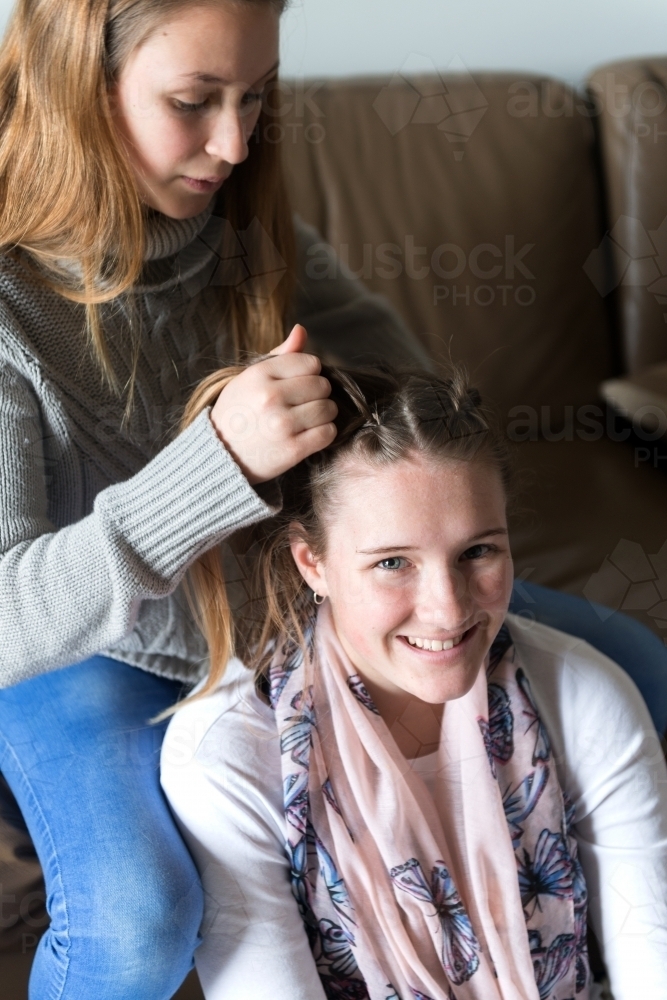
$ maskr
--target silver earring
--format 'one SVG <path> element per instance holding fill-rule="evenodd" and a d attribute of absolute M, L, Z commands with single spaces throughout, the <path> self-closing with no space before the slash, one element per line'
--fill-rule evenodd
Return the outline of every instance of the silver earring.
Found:
<path fill-rule="evenodd" d="M 313 593 L 313 599 L 315 604 L 319 606 L 323 604 L 325 597 L 314 592 Z"/>

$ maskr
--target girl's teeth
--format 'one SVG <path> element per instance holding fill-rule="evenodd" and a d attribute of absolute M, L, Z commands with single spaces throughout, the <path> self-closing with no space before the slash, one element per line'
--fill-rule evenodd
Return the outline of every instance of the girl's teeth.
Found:
<path fill-rule="evenodd" d="M 460 635 L 450 640 L 441 641 L 435 640 L 424 639 L 417 637 L 407 637 L 410 644 L 430 651 L 437 651 L 450 650 L 459 644 L 464 636 Z"/>

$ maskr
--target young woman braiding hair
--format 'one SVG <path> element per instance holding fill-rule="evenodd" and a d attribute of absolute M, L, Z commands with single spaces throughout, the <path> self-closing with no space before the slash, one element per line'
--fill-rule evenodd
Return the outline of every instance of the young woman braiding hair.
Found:
<path fill-rule="evenodd" d="M 18 0 L 0 54 L 0 769 L 0 837 L 10 836 L 18 857 L 30 857 L 31 837 L 45 873 L 49 924 L 33 962 L 30 999 L 168 1000 L 191 966 L 203 905 L 200 881 L 158 786 L 157 759 L 163 728 L 147 725 L 206 673 L 208 650 L 180 584 L 189 565 L 232 533 L 273 514 L 280 499 L 271 480 L 333 440 L 335 408 L 318 360 L 306 347 L 305 323 L 312 352 L 327 352 L 350 362 L 377 358 L 428 366 L 429 359 L 386 304 L 343 275 L 318 282 L 307 273 L 308 251 L 322 238 L 289 215 L 278 148 L 266 140 L 266 124 L 280 109 L 277 81 L 281 0 Z M 216 369 L 256 352 L 272 355 L 241 374 L 179 435 L 178 426 L 190 391 Z M 7 917 L 19 922 L 23 899 Z"/>
<path fill-rule="evenodd" d="M 279 498 L 269 481 L 333 439 L 335 409 L 317 357 L 306 348 L 306 323 L 312 348 L 345 357 L 342 338 L 369 359 L 380 353 L 428 365 L 428 359 L 389 308 L 348 277 L 314 282 L 304 268 L 317 233 L 292 219 L 284 189 L 278 146 L 264 140 L 271 114 L 279 112 L 277 81 L 281 0 L 18 0 L 0 54 L 0 688 L 0 837 L 16 845 L 17 867 L 35 848 L 45 874 L 49 923 L 33 961 L 30 1000 L 169 1000 L 192 965 L 203 905 L 199 878 L 158 786 L 158 754 L 164 728 L 148 724 L 206 672 L 207 649 L 180 584 L 190 563 L 235 530 L 272 514 Z M 252 352 L 271 355 L 237 377 L 181 435 L 177 430 L 188 395 L 209 373 Z M 19 936 L 23 899 L 6 916 Z"/>
<path fill-rule="evenodd" d="M 588 1000 L 598 996 L 588 958 L 588 921 L 599 943 L 616 1000 L 661 999 L 667 950 L 661 930 L 667 917 L 667 770 L 646 706 L 622 669 L 591 647 L 552 628 L 507 613 L 513 577 L 507 530 L 507 452 L 478 396 L 461 374 L 325 369 L 338 410 L 334 442 L 280 476 L 283 509 L 243 538 L 255 570 L 230 621 L 221 573 L 208 556 L 194 570 L 198 600 L 212 654 L 211 675 L 171 721 L 162 752 L 162 782 L 201 872 L 207 900 L 204 939 L 195 959 L 207 1000 L 264 1000 L 304 1000 Z M 626 899 L 641 898 L 645 933 L 637 935 L 627 923 Z"/>

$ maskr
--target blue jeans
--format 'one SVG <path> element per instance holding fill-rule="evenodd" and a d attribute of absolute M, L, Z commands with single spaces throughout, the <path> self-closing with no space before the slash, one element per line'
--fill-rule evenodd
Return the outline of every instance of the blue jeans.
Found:
<path fill-rule="evenodd" d="M 0 692 L 0 769 L 17 799 L 45 872 L 50 926 L 38 948 L 30 986 L 30 1000 L 169 1000 L 192 965 L 202 912 L 202 895 L 197 873 L 162 796 L 158 776 L 159 750 L 165 726 L 148 726 L 147 720 L 178 699 L 179 685 L 98 656 L 82 664 L 48 674 Z M 584 600 L 527 584 L 516 587 L 512 610 L 588 640 L 620 663 L 639 685 L 660 732 L 667 728 L 667 648 L 643 626 L 620 614 L 602 614 Z"/>
<path fill-rule="evenodd" d="M 109 659 L 97 657 L 79 665 L 60 670 L 0 691 L 0 769 L 18 802 L 44 871 L 50 925 L 37 948 L 30 983 L 30 1000 L 170 1000 L 192 966 L 203 909 L 203 896 L 196 868 L 175 826 L 159 785 L 159 753 L 166 725 L 150 726 L 148 720 L 178 700 L 182 686 Z"/>

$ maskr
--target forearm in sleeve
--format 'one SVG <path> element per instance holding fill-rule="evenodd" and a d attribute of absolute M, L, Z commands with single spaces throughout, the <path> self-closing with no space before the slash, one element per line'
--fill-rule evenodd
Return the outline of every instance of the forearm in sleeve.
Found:
<path fill-rule="evenodd" d="M 252 489 L 216 435 L 206 410 L 194 423 L 132 478 L 99 492 L 91 514 L 75 524 L 54 532 L 45 530 L 44 518 L 26 513 L 13 519 L 4 536 L 23 532 L 30 537 L 12 538 L 0 556 L 0 686 L 7 686 L 52 669 L 80 661 L 117 643 L 134 628 L 142 601 L 164 597 L 174 591 L 188 567 L 202 552 L 223 540 L 236 529 L 270 516 L 273 511 Z M 16 490 L 20 492 L 22 476 L 18 474 Z M 3 493 L 11 489 L 5 481 Z"/>

